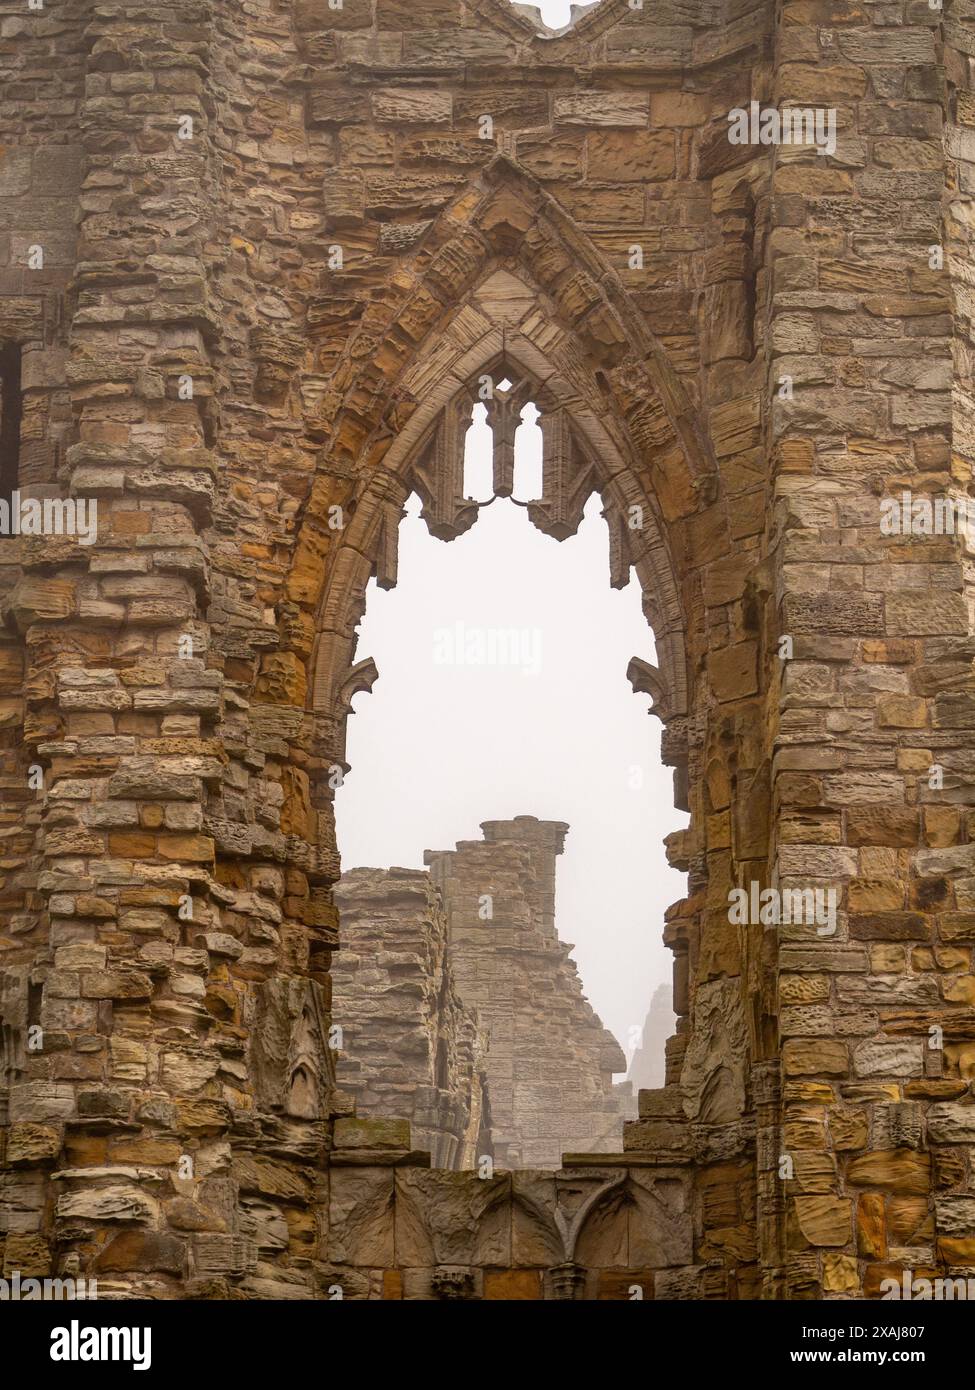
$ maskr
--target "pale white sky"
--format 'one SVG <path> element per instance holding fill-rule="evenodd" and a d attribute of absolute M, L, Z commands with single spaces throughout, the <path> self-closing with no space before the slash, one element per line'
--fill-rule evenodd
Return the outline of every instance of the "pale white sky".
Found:
<path fill-rule="evenodd" d="M 480 839 L 479 822 L 525 814 L 568 822 L 571 827 L 558 865 L 556 921 L 561 938 L 573 943 L 586 994 L 630 1056 L 655 986 L 671 977 L 672 955 L 661 943 L 664 908 L 685 893 L 685 879 L 667 866 L 661 839 L 688 819 L 673 807 L 672 771 L 659 763 L 660 721 L 648 715 L 649 697 L 633 694 L 625 673 L 631 655 L 653 660 L 652 636 L 642 613 L 637 579 L 621 592 L 609 589 L 607 529 L 595 495 L 577 535 L 560 543 L 536 530 L 524 510 L 500 498 L 484 510 L 472 530 L 448 544 L 430 537 L 413 496 L 400 530 L 399 584 L 392 592 L 371 585 L 356 658 L 374 657 L 381 675 L 371 694 L 358 694 L 348 728 L 347 758 L 352 769 L 336 796 L 338 838 L 344 867 L 422 867 L 424 849 L 451 849 L 458 839 Z M 526 423 L 517 436 L 515 496 L 532 497 L 540 474 L 540 430 Z M 489 476 L 490 432 L 480 423 L 468 435 L 467 495 L 482 496 L 485 475 Z M 491 630 L 523 633 L 516 663 L 469 664 L 481 639 L 488 658 Z"/>
<path fill-rule="evenodd" d="M 543 20 L 548 27 L 554 29 L 561 28 L 570 22 L 570 0 L 523 0 L 524 3 L 534 4 L 541 12 Z M 581 0 L 582 4 L 586 0 Z"/>

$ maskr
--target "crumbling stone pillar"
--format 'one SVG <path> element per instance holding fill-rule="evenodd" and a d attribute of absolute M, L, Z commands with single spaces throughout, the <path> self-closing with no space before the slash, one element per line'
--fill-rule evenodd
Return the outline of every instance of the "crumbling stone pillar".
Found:
<path fill-rule="evenodd" d="M 192 1232 L 224 1228 L 223 1217 L 203 1215 L 209 1201 L 234 1215 L 218 1138 L 228 1127 L 229 1111 L 209 1095 L 225 1062 L 214 1037 L 206 993 L 216 966 L 203 936 L 229 898 L 213 877 L 214 843 L 204 824 L 205 787 L 218 781 L 227 756 L 214 736 L 221 711 L 220 672 L 207 666 L 208 571 L 202 534 L 213 509 L 213 467 L 207 448 L 208 316 L 203 255 L 212 173 L 205 93 L 211 9 L 201 3 L 148 12 L 116 6 L 93 13 L 85 29 L 86 93 L 81 122 L 85 161 L 68 379 L 73 391 L 74 441 L 64 454 L 61 478 L 70 495 L 98 509 L 98 540 L 87 550 L 71 538 L 25 547 L 23 574 L 7 604 L 27 647 L 28 755 L 42 772 L 40 850 L 31 904 L 48 935 L 29 978 L 38 991 L 37 1036 L 22 1077 L 11 1087 L 7 1160 L 26 1182 L 34 1164 L 50 1172 L 51 1184 L 20 1228 L 46 1237 L 50 1254 L 32 1251 L 35 1263 L 69 1264 L 132 1293 L 180 1288 L 193 1273 Z"/>

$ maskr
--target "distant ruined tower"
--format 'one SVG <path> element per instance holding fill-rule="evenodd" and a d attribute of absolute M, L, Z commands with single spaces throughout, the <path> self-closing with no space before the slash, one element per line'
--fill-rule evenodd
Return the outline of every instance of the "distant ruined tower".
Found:
<path fill-rule="evenodd" d="M 354 868 L 342 876 L 335 893 L 343 924 L 343 947 L 333 964 L 333 1013 L 343 1033 L 335 1080 L 353 1099 L 357 1117 L 410 1119 L 412 1148 L 430 1151 L 434 1168 L 472 1169 L 488 1154 L 500 1169 L 560 1168 L 565 1152 L 604 1153 L 622 1150 L 624 1118 L 635 1118 L 636 1108 L 628 1081 L 613 1085 L 613 1074 L 625 1070 L 625 1055 L 586 1000 L 569 945 L 559 940 L 555 924 L 555 858 L 561 852 L 568 825 L 520 815 L 513 820 L 483 822 L 484 841 L 460 842 L 452 852 L 426 851 L 428 870 Z"/>
<path fill-rule="evenodd" d="M 562 851 L 567 824 L 520 815 L 512 820 L 482 822 L 484 841 L 460 841 L 453 851 L 428 851 L 424 858 L 442 895 L 450 930 L 450 954 L 461 997 L 476 1009 L 489 1040 L 486 1064 L 496 1159 L 500 1167 L 560 1167 L 563 1152 L 607 1152 L 621 1149 L 623 1112 L 612 1083 L 613 1074 L 625 1071 L 625 1055 L 584 997 L 570 945 L 559 940 L 555 924 L 555 859 Z"/>
<path fill-rule="evenodd" d="M 664 1087 L 666 1078 L 666 1042 L 674 1032 L 675 1018 L 672 1005 L 673 992 L 670 983 L 662 983 L 654 992 L 641 1033 L 640 1043 L 633 1055 L 627 1076 L 635 1094 L 641 1089 L 655 1089 Z"/>
<path fill-rule="evenodd" d="M 429 1153 L 432 1167 L 454 1170 L 474 1169 L 480 1156 L 492 1154 L 483 1057 L 485 1041 L 475 1012 L 460 999 L 448 950 L 448 925 L 437 893 L 428 874 L 420 870 L 356 868 L 342 876 L 334 894 L 343 921 L 343 947 L 333 963 L 333 1008 L 342 1033 L 335 1082 L 354 1099 L 357 1116 L 409 1119 L 412 1147 Z"/>

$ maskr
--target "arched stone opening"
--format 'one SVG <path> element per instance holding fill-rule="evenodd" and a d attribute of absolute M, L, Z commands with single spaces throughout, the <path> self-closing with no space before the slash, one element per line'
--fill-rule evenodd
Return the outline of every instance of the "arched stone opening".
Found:
<path fill-rule="evenodd" d="M 423 502 L 422 516 L 433 536 L 447 542 L 475 523 L 480 504 L 462 495 L 464 437 L 480 385 L 515 377 L 513 391 L 538 405 L 544 442 L 542 498 L 524 505 L 531 523 L 557 540 L 575 533 L 590 495 L 601 495 L 610 536 L 610 584 L 622 588 L 634 569 L 643 590 L 643 605 L 656 641 L 659 669 L 638 657 L 633 670 L 634 687 L 653 696 L 654 711 L 667 724 L 688 713 L 687 661 L 678 587 L 662 533 L 658 504 L 624 461 L 609 432 L 591 412 L 575 409 L 565 382 L 527 338 L 497 328 L 465 356 L 463 385 L 442 405 L 426 403 L 384 459 L 382 468 L 363 480 L 336 553 L 319 612 L 311 699 L 313 711 L 339 723 L 356 688 L 363 689 L 376 672 L 354 663 L 354 630 L 363 609 L 365 584 L 374 576 L 382 589 L 396 585 L 396 531 L 406 499 L 415 490 Z M 495 498 L 511 494 L 516 394 L 497 392 L 487 412 L 494 431 Z"/>
<path fill-rule="evenodd" d="M 664 721 L 663 761 L 675 767 L 676 805 L 687 810 L 687 669 L 682 616 L 656 504 L 626 465 L 607 430 L 593 414 L 564 403 L 565 383 L 529 340 L 502 327 L 465 355 L 466 381 L 438 412 L 426 407 L 418 413 L 416 432 L 391 448 L 380 471 L 364 481 L 334 559 L 331 581 L 323 596 L 321 612 L 328 625 L 319 630 L 310 700 L 323 741 L 331 737 L 327 773 L 312 791 L 330 800 L 346 768 L 345 726 L 355 692 L 371 689 L 379 673 L 371 655 L 357 652 L 357 631 L 371 577 L 384 589 L 395 585 L 397 532 L 406 499 L 414 491 L 423 500 L 422 516 L 433 537 L 448 541 L 475 524 L 481 506 L 463 497 L 464 441 L 472 406 L 487 388 L 489 421 L 494 427 L 494 499 L 507 497 L 512 488 L 514 434 L 522 400 L 537 405 L 543 441 L 543 486 L 541 499 L 523 504 L 528 521 L 557 540 L 575 533 L 590 495 L 599 495 L 608 527 L 610 583 L 617 588 L 629 581 L 632 568 L 641 587 L 644 611 L 654 629 L 659 667 L 649 662 L 647 647 L 633 654 L 627 672 L 635 691 L 652 696 L 653 712 Z M 510 379 L 508 392 L 497 384 Z"/>
<path fill-rule="evenodd" d="M 548 461 L 545 496 L 528 514 L 549 535 L 569 535 L 586 497 L 599 490 L 611 529 L 611 583 L 626 583 L 631 564 L 644 591 L 645 611 L 656 638 L 659 672 L 640 658 L 631 671 L 636 688 L 647 691 L 668 728 L 668 756 L 681 766 L 689 679 L 685 614 L 693 599 L 679 562 L 687 559 L 687 518 L 711 508 L 710 526 L 724 526 L 722 508 L 713 508 L 717 478 L 689 405 L 642 322 L 631 333 L 625 291 L 602 259 L 524 172 L 499 155 L 485 177 L 472 226 L 458 228 L 448 209 L 425 239 L 440 250 L 413 258 L 424 272 L 411 299 L 384 329 L 380 350 L 348 380 L 345 407 L 299 533 L 297 560 L 318 558 L 323 581 L 294 588 L 303 608 L 316 607 L 308 704 L 317 717 L 318 743 L 338 763 L 344 754 L 342 729 L 352 695 L 376 678 L 370 663 L 353 661 L 355 631 L 371 574 L 383 588 L 396 582 L 395 528 L 409 491 L 418 490 L 431 531 L 445 540 L 473 523 L 476 512 L 461 493 L 464 415 L 481 379 L 515 378 L 541 406 Z M 498 444 L 496 488 L 504 496 L 510 480 L 510 437 Z M 544 284 L 563 280 L 570 258 L 582 268 L 573 276 L 575 296 L 551 298 Z M 429 318 L 418 347 L 414 317 L 420 303 Z M 684 803 L 683 772 L 677 802 Z M 356 440 L 358 458 L 347 452 Z"/>
<path fill-rule="evenodd" d="M 574 392 L 564 373 L 516 323 L 494 323 L 481 343 L 460 346 L 449 378 L 459 377 L 462 385 L 444 400 L 441 389 L 420 407 L 373 474 L 362 479 L 333 553 L 331 575 L 323 596 L 309 699 L 322 743 L 323 769 L 310 791 L 329 836 L 334 835 L 333 793 L 347 770 L 345 727 L 354 694 L 371 688 L 379 673 L 371 654 L 357 651 L 357 631 L 371 578 L 386 589 L 397 583 L 397 534 L 407 496 L 418 493 L 431 539 L 449 541 L 475 525 L 480 507 L 463 496 L 464 440 L 473 406 L 483 395 L 493 436 L 494 502 L 512 491 L 514 434 L 522 402 L 531 401 L 539 411 L 543 441 L 542 498 L 525 504 L 526 519 L 557 541 L 575 533 L 589 497 L 599 496 L 607 523 L 609 583 L 619 588 L 636 572 L 644 613 L 655 628 L 659 666 L 651 664 L 646 646 L 632 656 L 627 673 L 635 691 L 653 697 L 653 710 L 664 723 L 663 759 L 677 768 L 675 800 L 687 809 L 688 748 L 686 738 L 688 699 L 684 621 L 660 509 L 617 442 L 616 431 Z M 531 289 L 511 273 L 494 270 L 476 287 L 473 304 L 500 317 L 518 294 L 526 311 Z M 596 1150 L 620 1146 L 619 1119 L 604 1114 L 591 1141 L 566 1142 L 562 1149 Z M 528 1170 L 541 1164 L 518 1146 L 497 1152 L 499 1166 Z M 447 1149 L 436 1135 L 422 1143 L 433 1151 L 435 1166 L 450 1166 Z M 468 1154 L 470 1146 L 460 1139 L 450 1152 Z M 608 1096 L 590 1101 L 594 1109 L 608 1104 Z M 337 1008 L 333 1017 L 341 1027 L 344 1014 Z M 334 924 L 342 941 L 341 914 Z M 622 1070 L 622 1058 L 608 1072 Z"/>
<path fill-rule="evenodd" d="M 623 1119 L 635 1117 L 635 1097 L 621 1081 L 627 1065 L 616 1039 L 625 1039 L 646 1014 L 646 1000 L 629 1000 L 629 1012 L 611 1025 L 615 1040 L 584 999 L 574 960 L 562 958 L 569 948 L 558 946 L 554 923 L 549 924 L 551 940 L 533 918 L 523 921 L 518 908 L 508 907 L 501 922 L 478 933 L 477 924 L 468 920 L 468 902 L 462 893 L 444 891 L 444 906 L 452 936 L 464 943 L 451 948 L 462 1001 L 478 1011 L 486 1044 L 483 1064 L 493 1106 L 505 1114 L 514 1103 L 514 1119 L 502 1127 L 507 1140 L 494 1142 L 494 1159 L 501 1167 L 516 1170 L 558 1166 L 563 1151 L 616 1152 L 621 1148 Z M 604 546 L 608 543 L 609 575 L 599 573 L 598 533 L 586 541 L 586 589 L 609 578 L 617 587 L 629 580 L 635 550 L 645 584 L 654 567 L 647 553 L 655 545 L 659 556 L 662 546 L 655 516 L 646 524 L 647 499 L 643 491 L 625 485 L 623 462 L 615 458 L 605 468 L 556 391 L 525 371 L 513 354 L 500 351 L 489 354 L 466 384 L 431 421 L 410 453 L 404 452 L 398 497 L 422 498 L 422 517 L 411 522 L 415 532 L 427 531 L 428 537 L 412 539 L 413 565 L 417 562 L 416 544 L 436 550 L 436 538 L 449 542 L 474 526 L 482 510 L 511 500 L 514 511 L 514 439 L 523 408 L 529 402 L 540 411 L 543 481 L 540 498 L 522 503 L 505 524 L 514 532 L 531 521 L 542 534 L 559 541 L 576 533 L 589 497 L 603 500 Z M 357 1096 L 357 1113 L 365 1117 L 383 1114 L 411 1115 L 416 1107 L 413 1143 L 431 1151 L 435 1167 L 459 1166 L 437 1156 L 447 1153 L 440 1130 L 431 1128 L 435 1111 L 438 1123 L 449 1123 L 459 1165 L 473 1167 L 465 1137 L 469 1116 L 465 1108 L 462 1130 L 458 1130 L 458 1099 L 453 1077 L 449 1085 L 422 1050 L 423 1029 L 415 1024 L 412 995 L 406 1033 L 418 1043 L 402 1053 L 382 1017 L 382 1002 L 389 989 L 405 985 L 401 975 L 391 973 L 387 987 L 383 959 L 394 959 L 398 951 L 417 949 L 396 944 L 403 933 L 417 931 L 415 913 L 403 898 L 418 889 L 404 881 L 404 870 L 356 870 L 353 866 L 420 862 L 396 857 L 406 845 L 375 853 L 346 858 L 350 805 L 335 785 L 348 769 L 344 728 L 351 697 L 379 674 L 373 656 L 385 670 L 380 650 L 359 645 L 358 634 L 348 648 L 348 665 L 331 712 L 330 727 L 342 727 L 341 759 L 329 765 L 328 790 L 335 790 L 338 833 L 346 874 L 336 895 L 340 952 L 333 965 L 334 990 L 333 1017 L 344 1032 L 351 1018 L 359 1020 L 340 1061 L 338 1085 Z M 389 481 L 381 491 L 365 490 L 348 527 L 354 592 L 363 601 L 373 579 L 389 589 L 399 572 L 388 538 L 396 544 L 403 507 L 389 500 Z M 489 499 L 477 504 L 466 496 L 463 484 L 465 443 L 471 412 L 482 402 L 494 435 L 485 452 L 493 458 L 494 489 Z M 479 862 L 472 843 L 456 847 L 465 852 L 456 858 L 458 881 L 468 885 L 484 874 L 478 893 L 505 879 L 508 864 L 519 860 L 524 832 L 516 823 L 535 818 L 520 816 L 508 826 L 507 845 L 491 862 Z M 669 694 L 662 675 L 646 658 L 651 655 L 645 636 L 617 652 L 616 679 L 621 685 L 630 653 L 629 674 L 639 692 L 652 693 L 666 710 Z M 535 1051 L 530 1041 L 531 1025 L 523 1001 L 547 989 L 554 991 L 560 1009 L 562 1052 L 542 1040 Z M 534 810 L 546 784 L 536 780 L 526 800 L 523 775 L 521 792 L 494 803 L 514 811 Z M 355 542 L 355 527 L 368 536 L 370 526 L 387 533 L 371 560 Z M 649 730 L 641 734 L 634 727 L 623 765 L 643 761 Z M 436 855 L 442 837 L 431 834 L 411 850 L 428 849 L 423 861 L 428 867 L 442 857 L 454 863 L 454 854 Z M 550 805 L 572 822 L 576 874 L 582 845 L 575 813 L 559 809 L 567 804 L 552 795 Z M 390 750 L 383 777 L 391 786 L 405 785 L 395 750 Z M 432 729 L 423 745 L 432 759 L 453 746 Z M 495 1071 L 494 1056 L 501 1049 L 512 1055 L 519 1084 L 514 1086 L 506 1068 Z M 654 917 L 646 915 L 646 900 L 632 900 L 629 907 L 653 936 Z M 417 1098 L 401 1084 L 398 1096 L 384 1078 L 416 1076 Z M 533 898 L 535 877 L 527 865 L 520 881 L 526 898 Z M 643 609 L 657 611 L 656 593 L 639 585 Z M 328 717 L 327 693 L 313 688 L 316 711 Z M 496 942 L 507 939 L 512 921 L 521 925 L 514 933 L 512 958 Z M 370 1009 L 362 992 L 366 978 L 373 982 L 377 1001 Z M 371 815 L 358 785 L 354 798 L 360 817 Z M 660 840 L 653 846 L 644 838 L 647 857 L 662 856 Z M 635 598 L 628 610 L 638 626 L 640 606 Z M 620 978 L 626 973 L 625 954 L 615 957 Z M 543 541 L 535 563 L 544 566 L 547 541 Z M 460 822 L 446 833 L 450 843 L 459 837 Z M 387 691 L 384 706 L 390 719 L 389 700 L 397 703 L 395 692 Z M 482 993 L 485 979 L 492 978 L 499 989 Z M 550 382 L 555 375 L 543 362 L 540 373 Z M 598 708 L 576 712 L 583 721 L 598 712 Z M 522 1000 L 507 1012 L 501 998 Z M 490 564 L 482 535 L 481 566 Z M 619 796 L 633 800 L 621 777 Z M 441 892 L 439 877 L 432 869 L 434 894 Z M 654 905 L 661 917 L 668 898 L 659 899 Z M 662 806 L 667 792 L 658 783 L 656 795 Z M 560 916 L 562 941 L 567 940 L 566 917 Z M 470 806 L 480 820 L 486 805 Z M 416 733 L 413 725 L 402 731 L 404 739 Z M 611 818 L 613 801 L 604 804 L 604 813 Z M 599 522 L 589 507 L 589 527 Z M 511 1133 L 524 1134 L 524 1141 L 512 1142 Z M 597 756 L 598 737 L 587 755 Z M 589 910 L 600 911 L 595 894 Z M 417 978 L 415 988 L 427 988 L 426 982 Z M 530 958 L 533 963 L 530 970 L 520 962 Z M 595 875 L 598 861 L 592 859 L 590 868 Z M 573 929 L 567 939 L 580 940 Z M 422 667 L 422 648 L 415 658 Z M 376 787 L 372 794 L 387 799 Z M 632 858 L 642 853 L 631 846 Z M 562 667 L 565 677 L 574 668 Z M 642 961 L 644 947 L 636 947 Z M 512 658 L 501 655 L 502 665 Z M 385 931 L 376 929 L 385 920 Z"/>
<path fill-rule="evenodd" d="M 635 691 L 652 696 L 653 712 L 663 721 L 662 760 L 675 768 L 675 803 L 692 814 L 691 827 L 667 838 L 671 865 L 691 873 L 691 898 L 673 913 L 664 939 L 675 950 L 675 1008 L 687 1021 L 697 947 L 688 932 L 699 906 L 706 860 L 692 851 L 706 811 L 699 725 L 707 699 L 697 681 L 707 643 L 693 554 L 701 527 L 711 554 L 730 551 L 715 464 L 695 411 L 662 350 L 605 257 L 527 173 L 500 153 L 425 232 L 383 299 L 393 312 L 360 327 L 349 351 L 335 427 L 299 530 L 292 594 L 303 614 L 285 622 L 307 656 L 306 707 L 314 728 L 308 783 L 313 914 L 337 931 L 330 890 L 338 874 L 333 795 L 346 770 L 345 726 L 355 693 L 370 690 L 379 673 L 370 655 L 357 652 L 357 632 L 370 579 L 389 589 L 397 580 L 397 531 L 407 497 L 416 491 L 431 535 L 446 541 L 473 526 L 479 509 L 463 493 L 464 441 L 473 403 L 484 398 L 494 429 L 493 496 L 510 496 L 519 402 L 535 403 L 544 440 L 542 497 L 524 507 L 532 524 L 557 539 L 573 534 L 588 496 L 599 494 L 610 533 L 610 583 L 621 587 L 634 570 L 656 646 L 656 665 L 635 652 L 627 672 Z"/>

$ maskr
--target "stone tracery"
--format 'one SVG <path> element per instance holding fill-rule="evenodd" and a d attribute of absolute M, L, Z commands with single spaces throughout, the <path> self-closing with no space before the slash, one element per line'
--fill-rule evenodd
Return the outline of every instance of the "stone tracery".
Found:
<path fill-rule="evenodd" d="M 571 388 L 531 341 L 503 326 L 489 333 L 485 342 L 465 352 L 451 376 L 467 371 L 458 388 L 445 401 L 443 388 L 412 417 L 409 433 L 398 437 L 385 454 L 380 468 L 366 479 L 347 533 L 333 572 L 346 591 L 331 589 L 323 600 L 323 610 L 348 609 L 342 632 L 353 630 L 364 607 L 365 583 L 374 575 L 381 588 L 393 587 L 396 573 L 395 536 L 406 498 L 415 489 L 423 502 L 422 516 L 434 538 L 449 540 L 473 526 L 481 504 L 463 496 L 464 438 L 471 411 L 487 381 L 493 393 L 484 402 L 493 432 L 495 497 L 510 497 L 513 482 L 514 438 L 522 407 L 530 400 L 539 408 L 543 443 L 543 495 L 523 504 L 533 525 L 558 540 L 572 535 L 578 527 L 586 501 L 593 491 L 601 491 L 609 533 L 610 583 L 617 588 L 627 583 L 633 566 L 644 589 L 644 606 L 655 632 L 662 674 L 655 678 L 668 693 L 655 701 L 656 711 L 670 717 L 686 711 L 686 678 L 682 622 L 655 503 L 625 464 L 607 429 L 589 411 L 581 410 L 579 422 L 573 417 Z M 315 683 L 314 706 L 324 713 L 330 708 L 327 681 L 337 679 L 334 666 Z M 492 278 L 487 278 L 477 299 L 482 306 L 491 302 Z M 503 392 L 492 385 L 512 377 L 512 389 Z"/>

